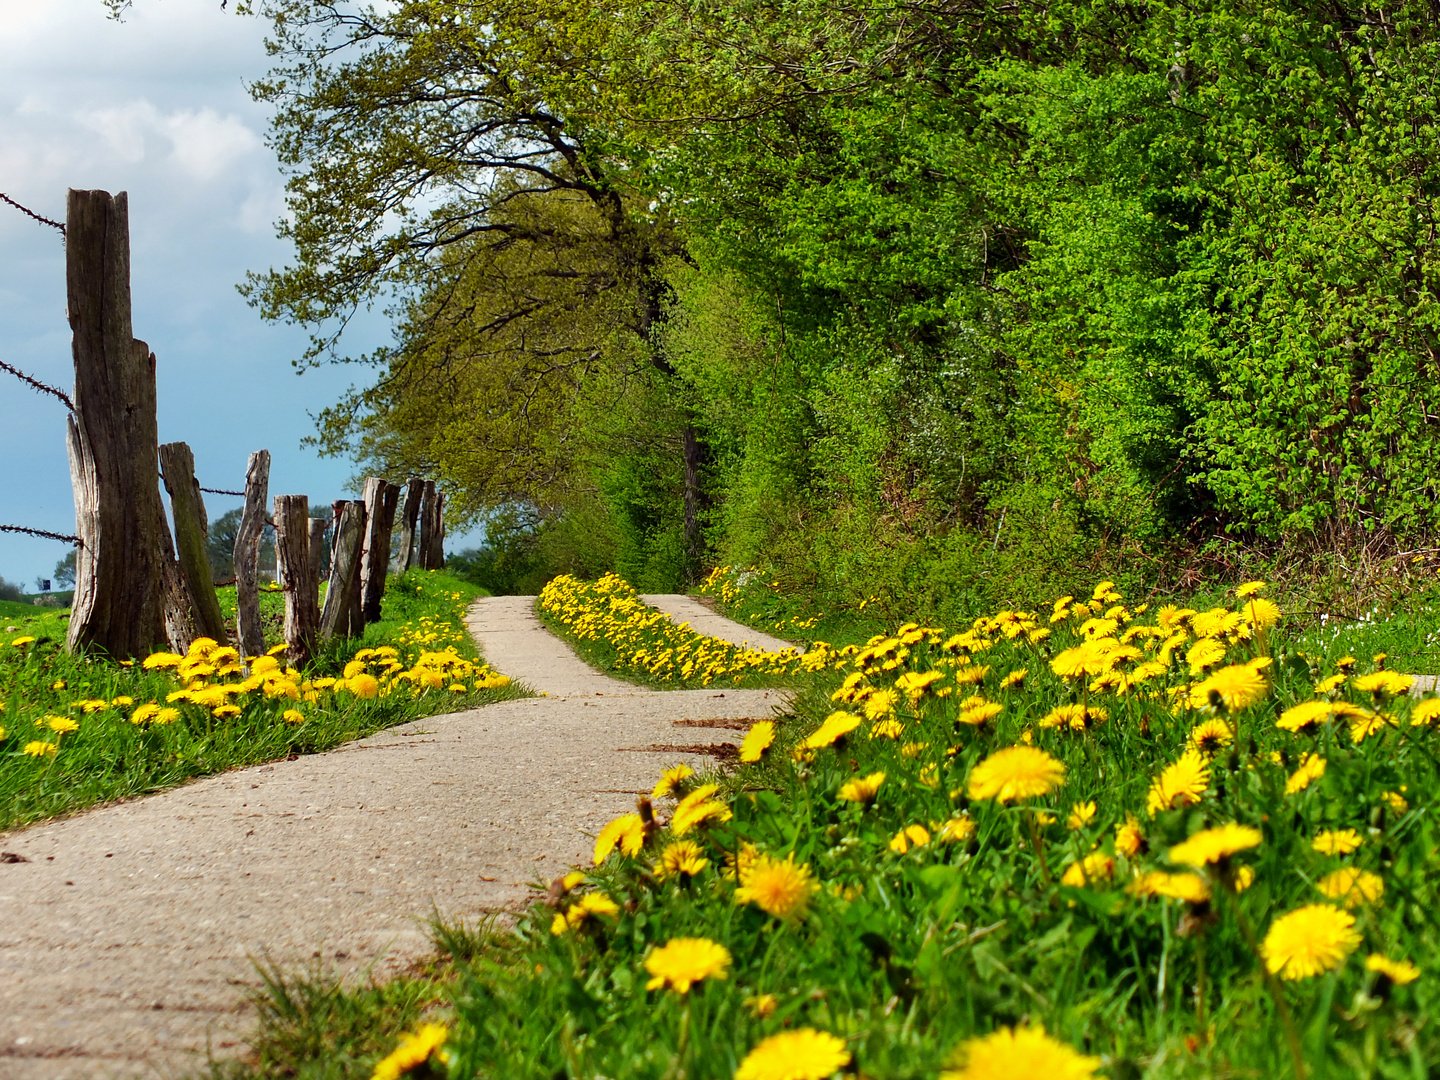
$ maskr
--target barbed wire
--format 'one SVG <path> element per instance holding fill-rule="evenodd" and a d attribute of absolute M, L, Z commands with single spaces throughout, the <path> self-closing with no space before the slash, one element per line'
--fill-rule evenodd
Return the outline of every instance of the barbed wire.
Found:
<path fill-rule="evenodd" d="M 76 546 L 83 546 L 81 539 L 76 536 L 55 533 L 47 531 L 12 525 L 0 525 L 0 531 L 25 534 L 32 536 L 70 543 Z"/>
<path fill-rule="evenodd" d="M 243 491 L 234 491 L 201 487 L 201 491 L 207 493 L 237 497 L 244 498 L 247 494 Z"/>
<path fill-rule="evenodd" d="M 53 227 L 59 230 L 63 236 L 67 232 L 64 224 L 45 217 L 25 207 L 9 197 L 4 193 L 0 191 L 0 200 L 8 204 L 36 221 Z"/>
<path fill-rule="evenodd" d="M 73 414 L 74 410 L 73 402 L 63 391 L 42 382 L 28 375 L 22 371 L 7 363 L 0 361 L 0 369 L 10 374 L 39 391 L 57 397 Z"/>

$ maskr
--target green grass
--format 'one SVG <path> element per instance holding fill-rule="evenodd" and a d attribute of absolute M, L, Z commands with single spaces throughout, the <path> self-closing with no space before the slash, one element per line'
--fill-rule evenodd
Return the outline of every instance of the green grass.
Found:
<path fill-rule="evenodd" d="M 143 702 L 163 703 L 181 684 L 172 672 L 118 664 L 87 656 L 72 656 L 63 650 L 66 613 L 31 608 L 31 618 L 11 622 L 0 649 L 0 726 L 7 730 L 0 739 L 0 829 L 14 827 L 101 803 L 160 791 L 199 777 L 254 763 L 321 751 L 416 717 L 467 708 L 521 694 L 513 686 L 455 694 L 444 688 L 415 695 L 407 692 L 367 700 L 348 694 L 327 694 L 312 705 L 256 693 L 246 698 L 243 714 L 219 721 L 206 709 L 182 703 L 180 720 L 166 724 L 135 725 L 127 717 Z M 380 622 L 367 626 L 363 639 L 333 639 L 304 674 L 309 679 L 339 676 L 359 649 L 394 644 L 408 664 L 423 650 L 454 645 L 463 656 L 474 659 L 476 649 L 460 618 L 464 607 L 480 591 L 445 574 L 414 572 L 391 580 Z M 57 742 L 46 718 L 61 717 L 78 722 L 78 730 L 58 737 L 59 749 L 53 756 L 30 756 L 23 751 L 29 742 Z M 132 698 L 132 702 L 86 714 L 78 702 Z M 285 723 L 281 714 L 299 704 L 307 715 L 303 723 Z M 273 615 L 279 595 L 268 594 L 263 606 Z M 19 648 L 9 643 L 27 635 L 37 639 Z"/>
<path fill-rule="evenodd" d="M 1269 653 L 1269 692 L 1232 716 L 1240 738 L 1212 754 L 1195 803 L 1149 813 L 1151 782 L 1184 752 L 1191 729 L 1210 715 L 1207 705 L 1173 707 L 1166 689 L 1192 683 L 1181 647 L 1168 670 L 1126 697 L 1088 690 L 1053 673 L 1049 660 L 1078 642 L 1081 618 L 1058 621 L 1049 639 L 1005 638 L 998 623 L 983 627 L 988 644 L 948 645 L 948 634 L 922 635 L 869 660 L 851 659 L 861 701 L 832 700 L 843 671 L 805 685 L 764 759 L 727 775 L 718 794 L 732 817 L 688 832 L 710 864 L 691 878 L 653 872 L 672 833 L 661 828 L 635 859 L 615 853 L 578 890 L 611 898 L 618 910 L 555 935 L 555 908 L 535 905 L 497 952 L 481 952 L 438 982 L 451 1019 L 452 1078 L 630 1077 L 726 1080 L 764 1037 L 806 1026 L 844 1038 L 853 1073 L 874 1079 L 933 1078 L 968 1042 L 1003 1027 L 1042 1024 L 1052 1038 L 1101 1060 L 1103 1075 L 1116 1079 L 1294 1076 L 1282 1001 L 1309 1077 L 1422 1077 L 1440 1054 L 1440 845 L 1433 818 L 1440 801 L 1440 731 L 1407 721 L 1413 702 L 1344 686 L 1333 692 L 1357 708 L 1387 710 L 1399 723 L 1357 736 L 1345 721 L 1292 733 L 1275 724 L 1284 709 L 1312 698 L 1345 652 L 1371 671 L 1371 648 L 1411 659 L 1428 655 L 1434 609 L 1417 601 L 1406 614 L 1331 627 L 1305 622 L 1227 643 L 1227 664 Z M 1317 883 L 1341 867 L 1379 875 L 1384 899 L 1354 908 L 1358 941 L 1337 951 L 1330 971 L 1271 985 L 1247 934 L 1262 942 L 1281 915 L 1326 900 Z M 1213 899 L 1197 905 L 1132 892 L 1138 874 L 1184 872 L 1165 853 L 1198 830 L 1233 821 L 1258 829 L 1260 843 L 1205 871 Z M 724 864 L 744 847 L 807 866 L 818 886 L 803 915 L 781 920 L 740 899 Z M 1026 739 L 1065 766 L 1064 784 L 1047 795 L 1003 804 L 969 788 L 981 761 Z M 898 738 L 873 737 L 870 721 L 832 745 L 802 753 L 800 743 L 838 709 L 862 714 L 865 700 L 906 673 L 935 670 L 944 678 L 914 700 L 897 699 Z M 728 978 L 699 981 L 688 994 L 646 989 L 646 958 L 672 938 L 705 936 L 730 950 Z M 1041 726 L 1041 718 L 1065 703 L 1106 708 L 1109 717 L 1080 731 Z M 1415 962 L 1419 981 L 1393 986 L 1362 965 L 1370 953 Z M 1351 856 L 1324 855 L 1310 841 L 1325 829 L 1354 829 L 1364 842 Z M 886 775 L 872 806 L 839 798 L 845 783 L 876 771 Z M 964 700 L 977 693 L 1005 708 L 981 727 L 958 721 Z M 1310 753 L 1326 759 L 1324 775 L 1287 794 L 1287 783 Z M 1117 828 L 1133 815 L 1146 840 L 1137 852 L 1116 850 Z M 409 1024 L 374 1013 L 375 1027 L 394 1041 Z M 964 820 L 969 835 L 945 844 L 937 825 Z M 895 836 L 917 825 L 930 837 L 899 851 Z M 1074 805 L 1094 802 L 1095 814 L 1066 827 Z M 1086 855 L 1101 860 L 1088 879 L 1071 868 Z M 1249 888 L 1233 892 L 1234 872 L 1254 871 Z M 774 1012 L 757 1016 L 756 995 L 773 995 Z M 1029 674 L 1005 690 L 1001 677 L 1023 667 Z M 1154 625 L 1158 606 L 1127 622 Z M 978 681 L 959 681 L 954 673 L 979 667 Z M 1048 604 L 1036 624 L 1050 629 Z"/>

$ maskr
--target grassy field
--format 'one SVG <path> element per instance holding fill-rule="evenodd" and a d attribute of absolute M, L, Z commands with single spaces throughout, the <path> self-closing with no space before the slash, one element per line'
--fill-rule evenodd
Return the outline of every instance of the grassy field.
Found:
<path fill-rule="evenodd" d="M 305 672 L 291 672 L 279 661 L 264 657 L 246 673 L 231 650 L 209 651 L 203 643 L 186 658 L 163 655 L 130 665 L 64 653 L 66 611 L 31 607 L 7 618 L 0 652 L 0 828 L 9 828 L 112 800 L 146 794 L 238 766 L 322 750 L 418 716 L 466 708 L 520 693 L 479 664 L 461 615 L 478 590 L 443 573 L 415 572 L 391 579 L 380 622 L 367 626 L 363 639 L 335 639 Z M 262 596 L 268 643 L 279 637 L 280 594 Z M 222 606 L 233 612 L 234 588 L 222 595 Z"/>
<path fill-rule="evenodd" d="M 835 647 L 825 670 L 802 678 L 791 719 L 748 735 L 748 759 L 715 787 L 675 773 L 643 808 L 603 832 L 596 861 L 532 908 L 509 935 L 445 970 L 426 1006 L 405 1022 L 377 1014 L 369 1055 L 309 1061 L 307 1077 L 365 1077 L 388 1049 L 450 1077 L 679 1077 L 751 1080 L 832 1076 L 1006 1080 L 1012 1077 L 1423 1077 L 1440 1057 L 1436 1012 L 1440 964 L 1440 859 L 1433 817 L 1440 790 L 1439 701 L 1412 697 L 1385 648 L 1414 661 L 1430 656 L 1434 630 L 1426 604 L 1385 619 L 1290 623 L 1256 586 L 1222 604 L 1129 605 L 1103 582 L 1093 594 L 1022 612 L 998 612 L 960 629 L 905 625 L 876 640 Z M 446 1024 L 445 1060 L 400 1037 L 428 1020 Z"/>

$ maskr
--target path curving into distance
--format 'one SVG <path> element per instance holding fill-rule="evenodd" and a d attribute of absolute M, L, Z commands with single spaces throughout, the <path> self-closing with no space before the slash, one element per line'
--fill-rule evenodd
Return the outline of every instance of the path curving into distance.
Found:
<path fill-rule="evenodd" d="M 424 920 L 435 910 L 454 918 L 525 906 L 530 886 L 586 861 L 593 834 L 652 787 L 662 767 L 684 760 L 699 769 L 709 760 L 697 750 L 738 741 L 749 721 L 770 718 L 784 703 L 777 690 L 648 691 L 595 672 L 534 618 L 532 597 L 494 597 L 476 602 L 467 621 L 489 663 L 544 695 L 412 722 L 320 754 L 232 771 L 167 792 L 0 834 L 0 849 L 27 861 L 0 863 L 0 1080 L 69 1080 L 180 1076 L 200 1070 L 208 1050 L 219 1058 L 243 1053 L 253 1022 L 244 991 L 257 982 L 251 956 L 288 966 L 319 962 L 334 970 L 392 972 L 430 951 Z M 725 634 L 755 635 L 731 622 Z"/>

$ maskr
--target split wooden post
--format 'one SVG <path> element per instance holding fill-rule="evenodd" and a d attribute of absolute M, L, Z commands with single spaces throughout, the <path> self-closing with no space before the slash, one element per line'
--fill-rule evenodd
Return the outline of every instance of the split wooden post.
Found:
<path fill-rule="evenodd" d="M 310 518 L 308 525 L 310 573 L 309 581 L 315 596 L 318 611 L 318 588 L 325 571 L 324 562 L 326 548 L 325 535 L 328 523 L 322 518 Z"/>
<path fill-rule="evenodd" d="M 416 562 L 421 569 L 426 570 L 434 569 L 430 561 L 430 554 L 433 544 L 434 517 L 437 497 L 436 484 L 432 481 L 424 482 L 419 519 L 419 532 L 418 553 Z"/>
<path fill-rule="evenodd" d="M 408 481 L 405 500 L 402 511 L 401 548 L 397 560 L 398 571 L 404 573 L 417 563 L 415 544 L 418 518 L 420 513 L 423 494 L 423 484 L 419 477 L 411 476 Z"/>
<path fill-rule="evenodd" d="M 398 502 L 399 487 L 374 477 L 367 479 L 364 490 L 367 518 L 366 540 L 361 572 L 363 618 L 367 624 L 379 621 L 389 568 L 391 539 Z"/>
<path fill-rule="evenodd" d="M 161 545 L 162 583 L 164 594 L 163 617 L 166 637 L 172 650 L 183 655 L 187 653 L 196 635 L 194 627 L 190 594 L 177 559 L 168 523 L 157 493 L 157 500 L 159 525 L 158 532 Z"/>
<path fill-rule="evenodd" d="M 130 298 L 128 201 L 126 193 L 70 190 L 67 197 L 66 254 L 67 306 L 75 371 L 74 410 L 67 424 L 67 437 L 77 521 L 76 585 L 67 635 L 67 648 L 72 651 L 94 648 L 116 658 L 144 656 L 165 639 L 162 541 L 159 532 L 165 518 L 159 490 L 155 357 L 133 334 Z"/>
<path fill-rule="evenodd" d="M 175 531 L 175 544 L 181 571 L 191 598 L 193 626 L 198 634 L 223 642 L 228 639 L 215 588 L 207 551 L 208 525 L 202 495 L 195 475 L 193 454 L 187 443 L 175 442 L 160 445 L 159 453 L 163 479 L 170 498 Z"/>
<path fill-rule="evenodd" d="M 265 653 L 264 636 L 260 621 L 258 582 L 260 547 L 266 516 L 270 455 L 267 449 L 248 455 L 244 506 L 237 531 L 234 549 L 234 561 L 237 590 L 237 637 L 242 658 L 257 657 Z M 277 577 L 280 564 L 277 557 Z"/>
<path fill-rule="evenodd" d="M 355 501 L 341 504 L 343 508 L 337 518 L 336 531 L 337 540 L 335 545 L 325 601 L 320 619 L 320 638 L 327 641 L 337 633 L 346 633 L 350 628 L 349 611 L 353 583 L 357 578 L 360 553 L 363 539 L 365 510 L 363 502 Z"/>
<path fill-rule="evenodd" d="M 288 663 L 298 668 L 309 662 L 313 654 L 319 626 L 318 584 L 311 546 L 314 539 L 307 497 L 302 495 L 275 496 L 274 504 L 277 568 L 282 568 L 285 582 L 285 635 Z"/>

